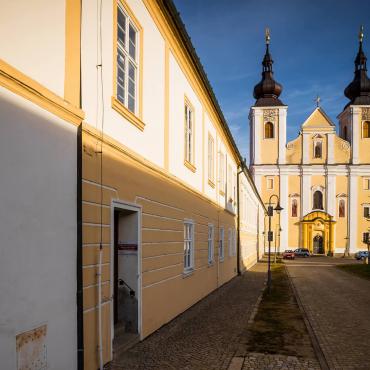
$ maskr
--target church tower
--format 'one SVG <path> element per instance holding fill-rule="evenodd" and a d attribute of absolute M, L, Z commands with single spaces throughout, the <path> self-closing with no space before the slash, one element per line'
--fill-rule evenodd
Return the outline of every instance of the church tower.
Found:
<path fill-rule="evenodd" d="M 279 97 L 282 91 L 282 85 L 274 80 L 273 71 L 273 61 L 269 50 L 270 38 L 270 34 L 267 28 L 265 37 L 266 43 L 266 51 L 262 63 L 262 79 L 254 88 L 254 97 L 256 100 L 255 104 L 251 108 L 249 117 L 250 121 L 250 151 L 251 155 L 250 162 L 251 166 L 263 164 L 285 164 L 286 126 L 287 106 L 283 104 Z"/>

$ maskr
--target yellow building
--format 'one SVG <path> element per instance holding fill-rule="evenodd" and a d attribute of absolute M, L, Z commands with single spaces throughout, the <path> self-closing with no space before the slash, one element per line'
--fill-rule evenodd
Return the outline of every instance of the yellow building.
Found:
<path fill-rule="evenodd" d="M 351 100 L 339 115 L 339 134 L 336 133 L 336 127 L 319 105 L 302 124 L 298 137 L 286 143 L 287 107 L 279 98 L 283 88 L 274 80 L 272 68 L 273 63 L 269 50 L 269 36 L 266 41 L 266 53 L 263 60 L 263 70 L 261 82 L 255 86 L 254 95 L 256 102 L 250 111 L 251 147 L 251 170 L 257 187 L 266 205 L 273 194 L 279 195 L 281 205 L 284 209 L 278 217 L 274 215 L 273 225 L 279 250 L 300 248 L 309 248 L 311 253 L 324 254 L 338 254 L 353 253 L 362 248 L 362 233 L 367 231 L 370 226 L 369 220 L 370 186 L 370 83 L 366 73 L 366 57 L 362 49 L 362 32 L 361 34 L 358 54 L 355 61 L 355 76 L 353 82 L 345 89 L 345 95 Z"/>

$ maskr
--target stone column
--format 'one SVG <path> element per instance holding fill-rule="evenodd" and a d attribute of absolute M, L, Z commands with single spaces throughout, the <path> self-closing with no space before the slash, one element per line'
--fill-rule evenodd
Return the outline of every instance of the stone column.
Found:
<path fill-rule="evenodd" d="M 333 174 L 328 173 L 327 177 L 327 181 L 326 202 L 326 207 L 327 213 L 328 213 L 335 218 L 336 216 L 336 194 L 335 196 L 336 188 L 336 176 Z"/>
<path fill-rule="evenodd" d="M 309 149 L 310 151 L 309 144 L 309 138 L 310 134 L 308 133 L 302 133 L 302 142 L 303 140 L 302 147 L 302 163 L 304 164 L 308 164 L 309 162 L 310 154 Z"/>
<path fill-rule="evenodd" d="M 252 109 L 251 112 L 252 136 L 253 135 L 249 140 L 253 140 L 253 152 L 251 156 L 252 165 L 253 164 L 257 164 L 255 165 L 261 164 L 260 152 L 261 136 L 261 124 L 263 112 L 262 110 Z"/>

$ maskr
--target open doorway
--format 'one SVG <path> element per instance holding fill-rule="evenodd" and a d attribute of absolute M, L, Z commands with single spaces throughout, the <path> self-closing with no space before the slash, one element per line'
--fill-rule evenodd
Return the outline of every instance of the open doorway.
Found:
<path fill-rule="evenodd" d="M 114 231 L 113 266 L 113 334 L 114 338 L 113 343 L 113 350 L 115 354 L 123 351 L 139 341 L 140 337 L 140 269 L 140 242 L 139 238 L 140 220 L 140 210 L 130 206 L 125 207 L 120 205 L 120 208 L 114 207 Z"/>

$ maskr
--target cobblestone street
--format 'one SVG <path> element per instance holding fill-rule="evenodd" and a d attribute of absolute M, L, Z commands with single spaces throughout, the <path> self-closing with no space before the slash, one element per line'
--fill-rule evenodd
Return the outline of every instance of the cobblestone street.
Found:
<path fill-rule="evenodd" d="M 353 260 L 324 257 L 314 257 L 307 259 L 303 259 L 287 262 L 288 270 L 301 301 L 330 369 L 369 369 L 370 327 L 369 315 L 370 311 L 370 281 L 358 277 L 335 268 L 335 264 L 355 262 Z"/>
<path fill-rule="evenodd" d="M 164 370 L 168 369 L 215 370 L 227 369 L 232 358 L 238 347 L 238 337 L 245 329 L 254 306 L 260 295 L 264 285 L 266 264 L 258 264 L 242 276 L 235 278 L 231 281 L 146 339 L 129 350 L 116 357 L 110 369 L 117 370 L 156 369 Z"/>

